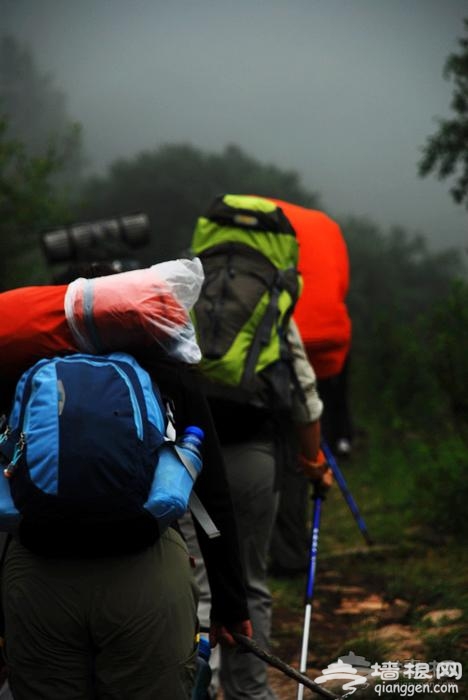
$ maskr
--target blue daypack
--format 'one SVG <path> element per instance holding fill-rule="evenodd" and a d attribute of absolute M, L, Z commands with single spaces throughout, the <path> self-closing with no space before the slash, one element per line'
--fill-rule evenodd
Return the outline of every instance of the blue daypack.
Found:
<path fill-rule="evenodd" d="M 160 393 L 148 374 L 133 357 L 125 353 L 116 352 L 102 356 L 80 354 L 41 360 L 23 374 L 17 385 L 12 409 L 0 436 L 0 458 L 3 471 L 0 475 L 0 529 L 13 529 L 22 515 L 43 517 L 68 516 L 88 517 L 92 520 L 131 516 L 142 512 L 157 468 L 160 448 L 166 441 L 167 415 Z"/>

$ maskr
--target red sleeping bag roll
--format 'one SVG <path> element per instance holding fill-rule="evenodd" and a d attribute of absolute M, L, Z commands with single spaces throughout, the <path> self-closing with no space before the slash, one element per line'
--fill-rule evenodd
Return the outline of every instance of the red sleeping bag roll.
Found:
<path fill-rule="evenodd" d="M 14 385 L 24 371 L 40 359 L 77 352 L 100 354 L 118 351 L 131 352 L 156 343 L 168 356 L 187 363 L 196 363 L 202 358 L 189 312 L 198 297 L 203 280 L 203 270 L 199 258 L 191 260 L 182 259 L 163 262 L 144 269 L 91 279 L 79 278 L 68 285 L 23 287 L 0 294 L 0 389 L 4 391 Z"/>
<path fill-rule="evenodd" d="M 76 352 L 77 348 L 66 319 L 64 309 L 64 301 L 67 285 L 58 286 L 34 286 L 15 289 L 0 294 L 0 374 L 3 381 L 16 382 L 22 372 L 42 358 L 64 353 Z"/>
<path fill-rule="evenodd" d="M 346 297 L 349 286 L 349 262 L 347 248 L 338 224 L 324 213 L 275 199 L 275 203 L 281 207 L 295 230 L 299 244 L 299 267 L 304 283 L 302 294 L 295 308 L 294 317 L 299 329 L 310 360 L 318 378 L 323 379 L 340 373 L 349 350 L 351 339 L 351 323 L 346 304 Z"/>

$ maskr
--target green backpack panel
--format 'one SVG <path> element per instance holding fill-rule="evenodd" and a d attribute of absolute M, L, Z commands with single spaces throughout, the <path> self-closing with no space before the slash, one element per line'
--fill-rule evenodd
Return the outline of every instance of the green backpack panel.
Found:
<path fill-rule="evenodd" d="M 209 393 L 231 399 L 261 405 L 290 405 L 291 372 L 285 334 L 288 323 L 301 289 L 301 280 L 297 269 L 298 257 L 298 245 L 294 230 L 280 208 L 270 201 L 256 196 L 225 195 L 216 198 L 204 216 L 199 218 L 193 235 L 192 250 L 202 261 L 205 279 L 199 299 L 194 308 L 192 316 L 203 357 L 200 367 L 206 380 Z"/>

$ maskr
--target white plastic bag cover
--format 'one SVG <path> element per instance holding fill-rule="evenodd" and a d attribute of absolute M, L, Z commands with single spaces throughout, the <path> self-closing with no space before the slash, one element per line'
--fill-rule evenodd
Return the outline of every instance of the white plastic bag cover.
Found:
<path fill-rule="evenodd" d="M 66 318 L 75 340 L 81 351 L 95 354 L 120 350 L 124 351 L 148 346 L 155 342 L 170 356 L 187 363 L 196 363 L 200 361 L 201 355 L 189 313 L 199 296 L 204 277 L 202 265 L 199 258 L 173 260 L 153 265 L 149 268 L 90 279 L 79 278 L 68 286 L 64 300 Z"/>

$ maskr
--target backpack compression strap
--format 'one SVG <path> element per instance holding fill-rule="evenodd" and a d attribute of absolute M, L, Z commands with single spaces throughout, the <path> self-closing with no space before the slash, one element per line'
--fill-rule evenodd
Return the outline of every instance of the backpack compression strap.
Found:
<path fill-rule="evenodd" d="M 276 318 L 278 310 L 278 300 L 280 295 L 283 290 L 287 290 L 293 298 L 294 305 L 297 300 L 298 290 L 295 276 L 292 285 L 288 275 L 292 271 L 288 270 L 284 271 L 278 271 L 276 277 L 270 296 L 269 302 L 262 319 L 257 328 L 256 332 L 249 349 L 241 381 L 240 386 L 247 389 L 255 373 L 255 369 L 259 355 L 263 346 L 268 345 L 272 328 Z M 284 320 L 284 326 L 289 322 L 289 315 Z"/>

